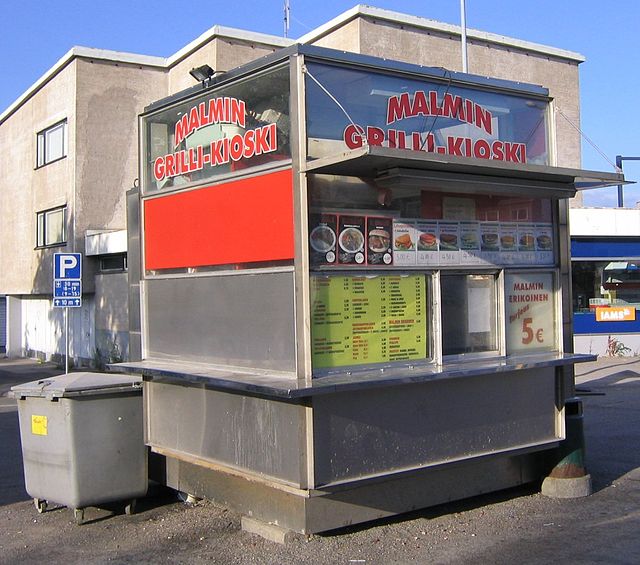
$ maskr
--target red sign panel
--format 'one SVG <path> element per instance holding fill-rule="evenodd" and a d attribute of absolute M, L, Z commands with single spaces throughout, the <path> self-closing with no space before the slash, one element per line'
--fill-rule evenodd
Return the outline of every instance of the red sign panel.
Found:
<path fill-rule="evenodd" d="M 264 175 L 149 199 L 144 202 L 144 236 L 145 270 L 155 270 L 273 261 L 292 260 L 294 256 L 293 199 L 292 173 L 290 169 Z"/>

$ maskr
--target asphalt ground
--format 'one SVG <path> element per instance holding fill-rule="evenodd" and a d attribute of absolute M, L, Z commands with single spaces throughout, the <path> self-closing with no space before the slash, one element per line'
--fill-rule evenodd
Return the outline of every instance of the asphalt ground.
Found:
<path fill-rule="evenodd" d="M 11 385 L 61 373 L 55 366 L 28 361 L 0 359 L 0 563 L 220 563 L 313 564 L 500 563 L 580 563 L 635 564 L 640 560 L 640 358 L 605 359 L 577 366 L 577 382 L 584 404 L 587 467 L 593 479 L 594 494 L 581 499 L 552 499 L 539 494 L 538 484 L 440 506 L 323 535 L 297 536 L 282 546 L 240 530 L 240 515 L 205 501 L 192 504 L 183 503 L 170 491 L 157 488 L 139 502 L 136 515 L 124 515 L 122 504 L 86 509 L 85 524 L 78 527 L 69 508 L 53 508 L 39 515 L 24 489 L 16 403 L 5 396 Z"/>

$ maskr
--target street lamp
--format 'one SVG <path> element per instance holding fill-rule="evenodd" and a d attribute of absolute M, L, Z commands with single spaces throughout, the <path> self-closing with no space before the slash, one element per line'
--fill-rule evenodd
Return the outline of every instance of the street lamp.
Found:
<path fill-rule="evenodd" d="M 622 166 L 624 160 L 635 161 L 640 161 L 640 157 L 629 157 L 618 155 L 616 157 L 616 167 L 621 174 L 623 171 Z M 623 200 L 623 185 L 618 185 L 618 207 L 620 208 L 624 207 Z"/>

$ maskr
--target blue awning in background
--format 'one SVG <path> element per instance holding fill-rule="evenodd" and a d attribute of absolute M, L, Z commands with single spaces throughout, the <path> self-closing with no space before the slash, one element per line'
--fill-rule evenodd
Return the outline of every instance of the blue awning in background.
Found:
<path fill-rule="evenodd" d="M 629 260 L 640 260 L 640 237 L 636 238 L 589 238 L 571 239 L 571 255 L 573 260 L 610 260 L 617 259 L 626 261 Z"/>

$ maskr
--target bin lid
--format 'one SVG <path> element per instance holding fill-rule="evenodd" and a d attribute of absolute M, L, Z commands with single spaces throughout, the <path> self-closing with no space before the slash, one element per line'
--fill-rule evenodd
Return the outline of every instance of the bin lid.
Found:
<path fill-rule="evenodd" d="M 11 388 L 11 395 L 16 398 L 25 397 L 34 397 L 53 398 L 86 396 L 102 394 L 110 394 L 122 392 L 142 391 L 142 378 L 138 376 L 116 374 L 85 372 L 78 372 L 34 381 L 17 385 Z"/>

